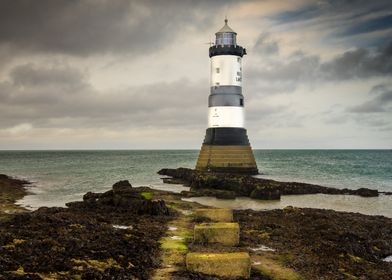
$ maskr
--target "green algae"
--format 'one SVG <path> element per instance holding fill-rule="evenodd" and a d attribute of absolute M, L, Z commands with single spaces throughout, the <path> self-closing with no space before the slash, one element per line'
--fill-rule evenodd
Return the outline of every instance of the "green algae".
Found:
<path fill-rule="evenodd" d="M 188 250 L 188 247 L 185 245 L 183 240 L 176 240 L 166 239 L 161 242 L 161 246 L 159 246 L 163 249 L 170 250 L 179 250 L 184 251 Z"/>
<path fill-rule="evenodd" d="M 148 200 L 151 200 L 153 197 L 154 196 L 153 193 L 149 192 L 142 192 L 141 195 L 142 197 Z"/>

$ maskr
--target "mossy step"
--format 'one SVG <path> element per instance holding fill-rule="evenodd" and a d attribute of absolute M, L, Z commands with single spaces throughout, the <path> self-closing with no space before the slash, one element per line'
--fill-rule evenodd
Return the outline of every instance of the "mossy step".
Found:
<path fill-rule="evenodd" d="M 186 266 L 188 271 L 200 273 L 222 277 L 230 277 L 234 278 L 241 277 L 249 280 L 250 274 L 250 269 L 251 267 L 249 254 L 244 252 L 236 252 L 234 253 L 188 253 L 186 257 Z"/>
<path fill-rule="evenodd" d="M 218 222 L 214 223 L 204 223 L 197 225 L 195 225 L 194 230 L 194 243 L 217 243 L 228 246 L 237 246 L 239 243 L 239 232 L 240 232 L 238 223 L 231 223 Z"/>
<path fill-rule="evenodd" d="M 233 211 L 232 209 L 224 208 L 216 209 L 206 208 L 202 208 L 200 209 L 196 209 L 195 214 L 196 217 L 205 218 L 207 218 L 213 221 L 222 222 L 232 222 L 233 220 Z"/>

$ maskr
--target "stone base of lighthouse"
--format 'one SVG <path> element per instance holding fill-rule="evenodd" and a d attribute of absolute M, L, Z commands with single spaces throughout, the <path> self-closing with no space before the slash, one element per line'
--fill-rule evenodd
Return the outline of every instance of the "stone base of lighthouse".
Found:
<path fill-rule="evenodd" d="M 200 152 L 196 166 L 197 170 L 232 173 L 251 174 L 258 174 L 258 170 L 252 150 L 246 132 L 245 128 L 209 128 L 207 130 L 205 139 Z"/>

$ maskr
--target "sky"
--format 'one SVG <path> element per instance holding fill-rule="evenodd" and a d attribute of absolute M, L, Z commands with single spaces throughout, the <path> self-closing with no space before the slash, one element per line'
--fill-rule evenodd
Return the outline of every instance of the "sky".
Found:
<path fill-rule="evenodd" d="M 243 59 L 243 93 L 245 97 L 246 126 L 252 147 L 258 149 L 392 149 L 392 2 L 360 0 L 215 1 L 167 0 L 163 1 L 101 0 L 1 0 L 0 5 L 0 149 L 200 149 L 207 126 L 207 104 L 209 92 L 210 63 L 208 55 L 209 42 L 213 41 L 215 33 L 223 26 L 225 16 L 229 21 L 229 26 L 237 32 L 237 43 L 246 48 L 248 53 Z"/>

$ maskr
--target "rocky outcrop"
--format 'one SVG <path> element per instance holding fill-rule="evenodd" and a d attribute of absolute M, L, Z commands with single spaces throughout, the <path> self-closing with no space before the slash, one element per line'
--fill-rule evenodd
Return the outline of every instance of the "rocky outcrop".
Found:
<path fill-rule="evenodd" d="M 129 279 L 150 279 L 152 270 L 158 266 L 159 262 L 160 245 L 159 240 L 165 232 L 167 222 L 172 219 L 171 213 L 164 201 L 146 199 L 139 193 L 146 189 L 132 188 L 128 181 L 122 181 L 113 185 L 112 189 L 104 193 L 94 193 L 90 192 L 84 195 L 83 201 L 68 203 L 68 208 L 54 207 L 42 207 L 35 211 L 11 216 L 7 221 L 0 222 L 0 279 Z"/>
<path fill-rule="evenodd" d="M 108 211 L 125 212 L 141 215 L 169 215 L 170 213 L 169 208 L 166 206 L 164 201 L 160 200 L 156 201 L 143 198 L 139 191 L 132 188 L 131 184 L 127 181 L 119 181 L 113 185 L 113 189 L 103 193 L 96 193 L 88 192 L 83 197 L 83 202 L 70 202 L 65 205 L 73 209 L 85 209 L 83 208 L 93 209 L 97 208 L 104 209 Z"/>
<path fill-rule="evenodd" d="M 14 204 L 16 201 L 24 197 L 27 193 L 27 187 L 31 186 L 31 183 L 27 181 L 18 179 L 2 174 L 0 174 L 0 220 L 7 219 L 8 214 L 19 213 L 26 211 L 23 207 Z"/>
<path fill-rule="evenodd" d="M 331 210 L 289 207 L 267 211 L 260 211 L 244 210 L 234 211 L 234 219 L 240 223 L 241 233 L 241 243 L 252 248 L 262 245 L 275 249 L 274 255 L 279 255 L 278 259 L 289 267 L 293 268 L 307 279 L 323 279 L 327 280 L 342 279 L 392 279 L 392 263 L 383 261 L 386 256 L 392 255 L 392 219 L 381 216 L 372 216 L 355 213 L 340 212 Z M 261 256 L 269 252 L 258 251 Z"/>
<path fill-rule="evenodd" d="M 161 175 L 171 176 L 175 179 L 183 180 L 187 185 L 191 187 L 191 191 L 203 195 L 203 189 L 211 189 L 228 191 L 232 191 L 238 196 L 246 196 L 261 199 L 280 199 L 281 195 L 316 194 L 338 194 L 357 195 L 365 197 L 375 197 L 380 194 L 377 190 L 362 188 L 356 190 L 348 189 L 340 189 L 304 183 L 294 182 L 281 182 L 273 180 L 257 178 L 247 175 L 231 174 L 207 172 L 200 171 L 184 168 L 176 169 L 162 169 L 157 173 Z"/>

